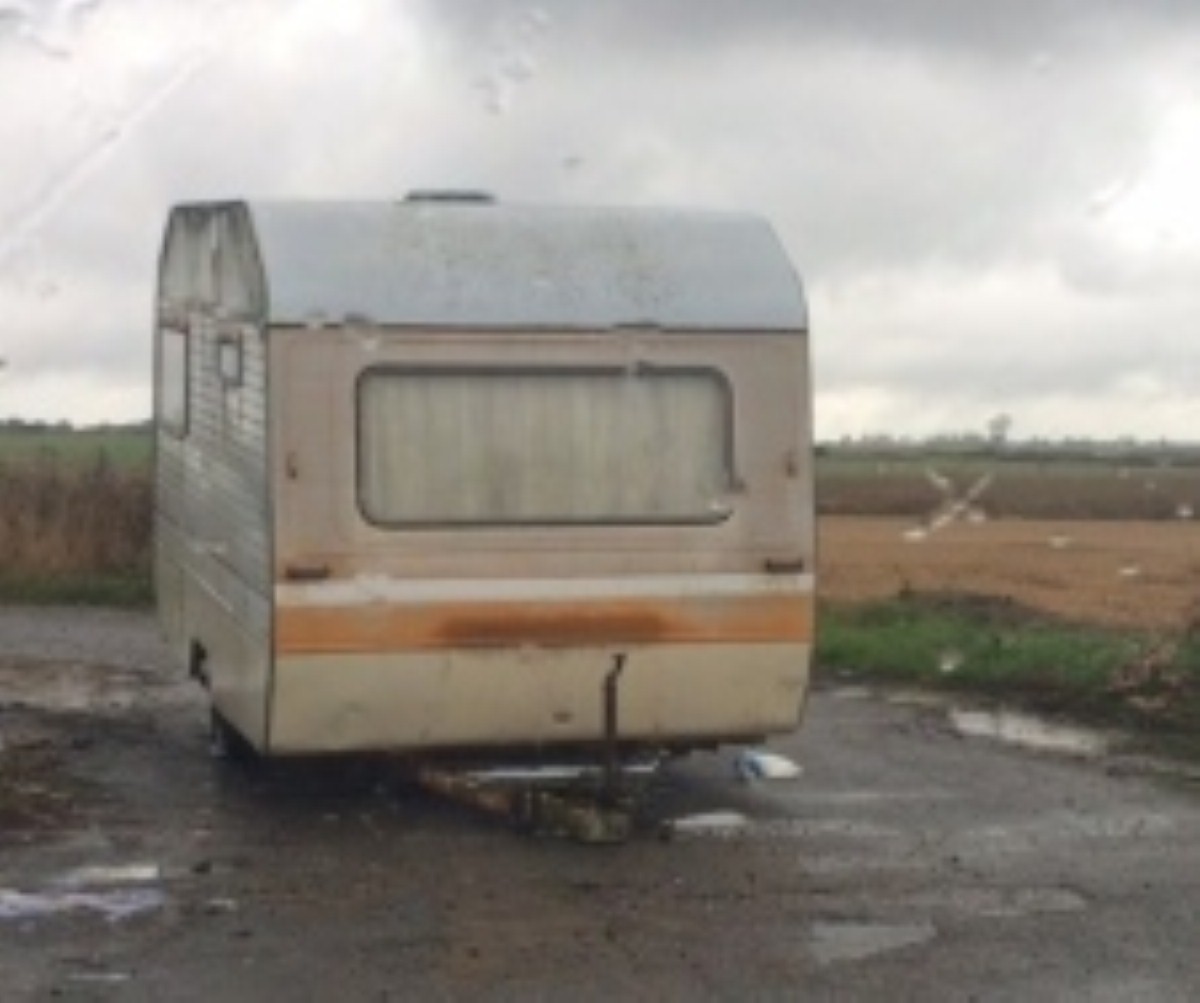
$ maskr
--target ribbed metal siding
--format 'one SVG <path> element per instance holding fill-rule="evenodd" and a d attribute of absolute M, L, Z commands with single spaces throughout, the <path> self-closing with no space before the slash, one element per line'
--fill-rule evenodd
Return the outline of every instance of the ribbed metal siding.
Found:
<path fill-rule="evenodd" d="M 270 544 L 266 425 L 266 373 L 264 341 L 256 330 L 239 327 L 221 330 L 214 322 L 194 315 L 189 324 L 189 389 L 187 433 L 182 439 L 160 429 L 157 474 L 160 587 L 160 604 L 170 606 L 171 575 L 164 562 L 176 561 L 195 579 L 187 587 L 205 588 L 266 654 L 270 627 Z M 219 338 L 236 336 L 242 348 L 241 385 L 228 387 L 219 378 L 217 363 Z M 170 612 L 164 608 L 164 619 L 170 631 Z"/>

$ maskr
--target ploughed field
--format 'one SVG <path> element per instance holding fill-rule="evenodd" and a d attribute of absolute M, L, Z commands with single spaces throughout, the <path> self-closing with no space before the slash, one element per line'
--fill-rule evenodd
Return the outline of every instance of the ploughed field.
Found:
<path fill-rule="evenodd" d="M 1092 521 L 1009 518 L 957 518 L 937 528 L 920 518 L 824 515 L 819 520 L 819 592 L 826 602 L 857 602 L 914 593 L 974 594 L 1009 600 L 1065 619 L 1108 626 L 1178 631 L 1200 616 L 1200 526 L 1193 519 Z"/>
<path fill-rule="evenodd" d="M 1089 450 L 948 455 L 919 449 L 867 455 L 823 446 L 816 463 L 822 598 L 833 603 L 881 599 L 910 592 L 983 595 L 1012 601 L 1068 619 L 1108 626 L 1178 632 L 1200 614 L 1200 448 L 1166 445 L 1099 457 Z M 83 430 L 0 428 L 0 595 L 16 600 L 149 602 L 151 517 L 150 436 L 146 426 Z"/>

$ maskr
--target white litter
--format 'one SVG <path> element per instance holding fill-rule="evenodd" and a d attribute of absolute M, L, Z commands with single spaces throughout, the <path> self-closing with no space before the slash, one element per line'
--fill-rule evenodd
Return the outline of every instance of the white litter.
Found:
<path fill-rule="evenodd" d="M 730 810 L 719 810 L 681 817 L 669 821 L 665 827 L 667 833 L 673 835 L 727 835 L 745 829 L 749 823 L 746 816 L 738 812 Z"/>
<path fill-rule="evenodd" d="M 738 776 L 745 781 L 768 780 L 782 780 L 795 779 L 803 773 L 801 767 L 793 761 L 781 755 L 763 750 L 749 749 L 740 752 L 734 762 L 734 769 Z"/>
<path fill-rule="evenodd" d="M 87 866 L 74 869 L 61 876 L 55 883 L 59 886 L 69 888 L 82 888 L 151 883 L 161 880 L 161 868 L 156 864 L 132 864 L 112 866 Z"/>

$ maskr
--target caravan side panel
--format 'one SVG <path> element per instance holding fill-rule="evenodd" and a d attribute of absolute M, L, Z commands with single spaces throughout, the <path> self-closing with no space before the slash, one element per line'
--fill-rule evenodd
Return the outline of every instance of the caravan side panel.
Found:
<path fill-rule="evenodd" d="M 270 507 L 266 447 L 266 369 L 262 333 L 245 325 L 218 322 L 193 314 L 184 330 L 159 330 L 159 423 L 157 461 L 156 575 L 163 628 L 182 660 L 201 671 L 209 682 L 215 707 L 253 743 L 264 742 L 270 642 Z M 181 421 L 162 420 L 179 392 L 165 385 L 178 376 L 174 360 L 179 339 L 187 346 Z"/>

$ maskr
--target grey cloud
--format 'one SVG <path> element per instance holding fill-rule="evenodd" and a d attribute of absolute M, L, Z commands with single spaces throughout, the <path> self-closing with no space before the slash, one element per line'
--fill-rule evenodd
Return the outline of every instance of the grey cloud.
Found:
<path fill-rule="evenodd" d="M 426 13 L 462 36 L 483 38 L 532 14 L 549 21 L 556 33 L 589 33 L 601 48 L 650 51 L 658 57 L 695 47 L 785 44 L 806 50 L 829 42 L 984 58 L 1051 58 L 1055 52 L 1084 48 L 1128 46 L 1131 34 L 1177 31 L 1181 25 L 1200 23 L 1200 9 L 1186 0 L 1109 0 L 1101 5 L 1093 0 L 1011 0 L 1005 3 L 967 3 L 956 0 L 752 0 L 647 0 L 626 4 L 568 0 L 543 4 L 486 0 L 451 0 L 425 6 Z"/>
<path fill-rule="evenodd" d="M 1016 0 L 1013 4 L 854 2 L 761 2 L 519 3 L 430 0 L 395 6 L 371 0 L 362 23 L 331 35 L 279 11 L 324 17 L 331 9 L 315 3 L 262 4 L 255 32 L 228 30 L 210 62 L 114 142 L 36 235 L 32 268 L 0 267 L 2 349 L 46 373 L 84 370 L 127 382 L 147 378 L 153 268 L 166 207 L 175 200 L 210 197 L 395 197 L 412 187 L 484 187 L 509 200 L 694 203 L 756 209 L 771 218 L 813 290 L 818 385 L 824 400 L 850 400 L 857 394 L 903 401 L 901 421 L 1020 399 L 1023 407 L 1050 415 L 1051 401 L 1109 394 L 1105 417 L 1117 421 L 1122 381 L 1133 371 L 1156 375 L 1165 395 L 1195 393 L 1177 336 L 1199 308 L 1187 278 L 1195 259 L 1184 253 L 1148 255 L 1115 242 L 1093 210 L 1113 185 L 1137 183 L 1161 116 L 1161 81 L 1168 76 L 1198 94 L 1200 10 L 1195 4 Z M 194 48 L 183 30 L 165 26 L 181 58 Z M 153 18 L 177 5 L 144 3 L 141 15 Z M 50 276 L 57 291 L 39 299 L 39 272 Z M 124 8 L 133 0 L 108 0 L 94 18 Z M 36 177 L 43 163 L 30 158 L 18 177 Z M 99 74 L 122 64 L 110 54 Z"/>

